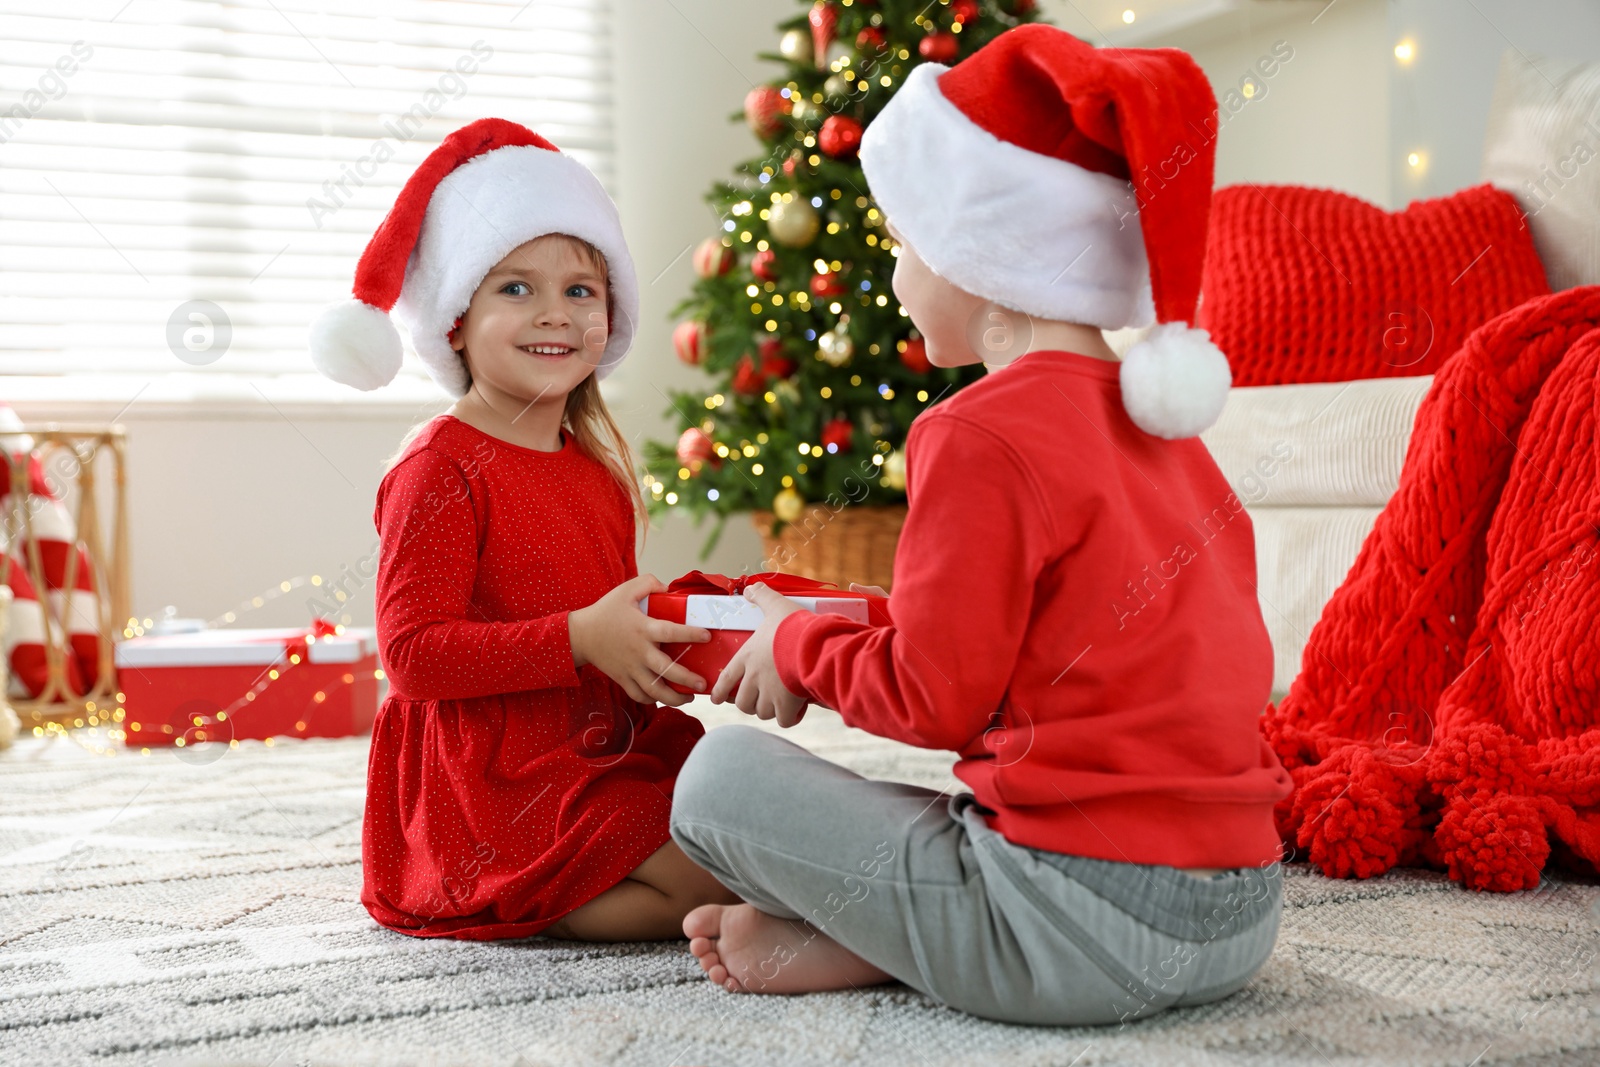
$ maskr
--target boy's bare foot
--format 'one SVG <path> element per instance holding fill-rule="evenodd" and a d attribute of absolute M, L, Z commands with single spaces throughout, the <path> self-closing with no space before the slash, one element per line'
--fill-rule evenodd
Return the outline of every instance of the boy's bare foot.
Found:
<path fill-rule="evenodd" d="M 745 992 L 786 994 L 854 988 L 893 980 L 893 976 L 881 970 L 805 923 L 771 916 L 746 903 L 734 905 L 707 904 L 694 909 L 686 915 L 682 929 L 690 941 L 690 948 L 711 980 L 731 992 Z"/>

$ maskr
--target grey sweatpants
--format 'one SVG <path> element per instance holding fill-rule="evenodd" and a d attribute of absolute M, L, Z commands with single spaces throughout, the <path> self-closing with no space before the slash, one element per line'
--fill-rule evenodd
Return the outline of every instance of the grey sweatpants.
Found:
<path fill-rule="evenodd" d="M 1166 1008 L 1218 1000 L 1242 988 L 1272 953 L 1283 903 L 1280 865 L 1241 868 L 1204 880 L 1165 866 L 1108 861 L 1019 847 L 989 828 L 972 792 L 949 794 L 907 784 L 866 779 L 763 729 L 734 724 L 710 730 L 692 751 L 677 777 L 670 822 L 672 837 L 694 861 L 762 912 L 793 920 L 806 939 L 819 931 L 893 977 L 952 1008 L 1007 1022 L 1060 1025 L 1131 1023 Z M 777 952 L 750 973 L 734 975 L 754 990 L 775 976 L 784 959 Z"/>

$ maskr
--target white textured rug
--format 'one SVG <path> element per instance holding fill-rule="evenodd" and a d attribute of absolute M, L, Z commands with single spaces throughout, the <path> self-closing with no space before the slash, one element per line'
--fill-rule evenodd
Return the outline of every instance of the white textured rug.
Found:
<path fill-rule="evenodd" d="M 1600 1010 L 1595 1001 L 1600 884 L 1553 871 L 1538 889 L 1511 895 L 1472 894 L 1433 872 L 1401 871 L 1367 882 L 1330 881 L 1296 863 L 1287 866 L 1285 912 L 1275 956 L 1247 989 L 1219 1004 L 1171 1010 L 1123 1028 L 1044 1029 L 991 1023 L 948 1010 L 898 983 L 859 993 L 781 997 L 731 996 L 707 982 L 681 942 L 598 945 L 538 939 L 497 944 L 415 939 L 377 927 L 357 900 L 366 739 L 246 742 L 214 759 L 201 751 L 96 755 L 88 737 L 22 741 L 0 760 L 0 1064 L 505 1065 L 948 1065 L 1474 1064 L 1589 1065 L 1600 1063 Z M 835 715 L 816 707 L 788 737 L 863 774 L 959 789 L 946 754 L 917 751 L 845 728 Z M 750 719 L 703 701 L 690 707 L 711 726 Z"/>

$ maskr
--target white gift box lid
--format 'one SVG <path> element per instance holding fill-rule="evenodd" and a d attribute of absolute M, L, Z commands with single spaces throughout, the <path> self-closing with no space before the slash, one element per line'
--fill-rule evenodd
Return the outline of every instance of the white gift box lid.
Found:
<path fill-rule="evenodd" d="M 116 643 L 115 662 L 118 667 L 269 665 L 285 657 L 285 641 L 307 633 L 303 628 L 282 628 L 246 629 L 240 628 L 134 637 Z M 346 628 L 343 634 L 318 637 L 313 641 L 307 636 L 307 660 L 311 663 L 352 663 L 378 651 L 374 628 Z"/>
<path fill-rule="evenodd" d="M 685 625 L 702 627 L 707 629 L 754 630 L 759 628 L 765 616 L 759 606 L 742 595 L 688 594 L 685 598 Z M 834 597 L 788 596 L 803 608 L 821 614 L 839 614 L 864 623 L 869 621 L 868 602 L 858 597 Z M 648 614 L 649 595 L 638 602 L 641 610 Z"/>

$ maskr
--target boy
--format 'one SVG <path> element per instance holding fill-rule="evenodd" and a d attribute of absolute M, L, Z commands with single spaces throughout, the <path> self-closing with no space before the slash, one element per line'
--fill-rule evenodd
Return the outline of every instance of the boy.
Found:
<path fill-rule="evenodd" d="M 1058 1025 L 1111 1022 L 1223 997 L 1243 986 L 1272 952 L 1281 906 L 1280 846 L 1271 812 L 1292 784 L 1256 726 L 1271 689 L 1272 654 L 1256 598 L 1253 529 L 1197 433 L 1217 418 L 1231 382 L 1224 356 L 1186 323 L 1196 304 L 1212 171 L 1211 140 L 1191 144 L 1216 111 L 1204 74 L 1179 50 L 1095 49 L 1061 30 L 1030 24 L 1004 34 L 954 68 L 921 64 L 868 129 L 861 148 L 863 170 L 900 246 L 893 286 L 939 366 L 989 361 L 992 374 L 919 415 L 906 438 L 908 514 L 897 550 L 891 627 L 811 613 L 761 585 L 747 592 L 766 616 L 710 694 L 787 727 L 810 701 L 837 709 L 846 723 L 911 744 L 960 753 L 954 773 L 973 789 L 955 795 L 857 776 L 763 730 L 726 726 L 703 737 L 679 774 L 670 824 L 675 841 L 747 904 L 697 907 L 683 927 L 708 977 L 734 992 L 803 992 L 901 980 L 948 1005 L 998 1020 Z M 1160 322 L 1119 364 L 1099 331 L 1146 324 Z"/>

